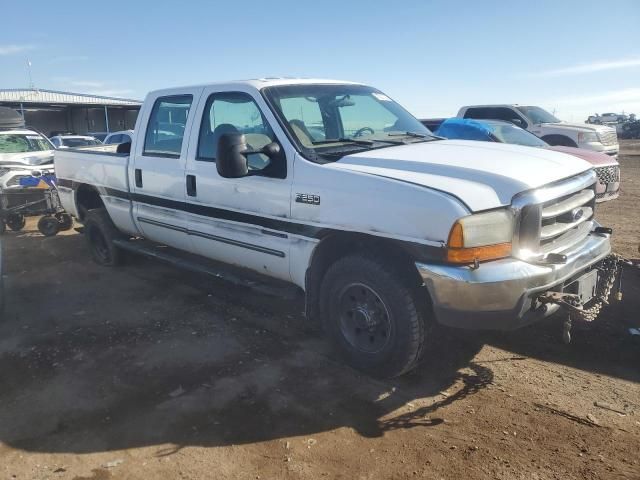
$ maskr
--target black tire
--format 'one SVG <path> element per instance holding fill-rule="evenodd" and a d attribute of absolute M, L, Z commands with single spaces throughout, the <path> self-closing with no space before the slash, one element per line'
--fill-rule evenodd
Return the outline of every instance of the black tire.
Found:
<path fill-rule="evenodd" d="M 26 223 L 26 220 L 23 214 L 12 214 L 6 217 L 6 225 L 13 231 L 19 231 L 23 229 Z"/>
<path fill-rule="evenodd" d="M 419 361 L 424 347 L 427 327 L 431 323 L 417 298 L 417 288 L 410 287 L 400 273 L 365 256 L 354 255 L 340 259 L 329 268 L 322 282 L 320 294 L 320 307 L 325 329 L 337 349 L 350 365 L 371 375 L 386 378 L 398 376 L 411 370 Z"/>
<path fill-rule="evenodd" d="M 103 266 L 116 266 L 121 264 L 123 260 L 123 252 L 114 245 L 113 240 L 122 238 L 122 234 L 116 228 L 105 209 L 93 209 L 88 211 L 84 221 L 84 233 L 92 256 L 95 262 Z"/>
<path fill-rule="evenodd" d="M 55 218 L 57 219 L 59 223 L 59 227 L 60 231 L 65 231 L 70 230 L 73 226 L 73 218 L 67 213 L 61 212 L 63 213 L 59 213 L 55 214 Z"/>
<path fill-rule="evenodd" d="M 47 237 L 55 236 L 59 231 L 59 222 L 55 217 L 51 216 L 42 216 L 38 222 L 37 227 L 41 234 Z"/>

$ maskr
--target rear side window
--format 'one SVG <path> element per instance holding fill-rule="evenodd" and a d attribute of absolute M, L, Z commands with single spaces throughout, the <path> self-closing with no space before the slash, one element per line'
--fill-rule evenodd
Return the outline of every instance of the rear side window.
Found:
<path fill-rule="evenodd" d="M 143 155 L 175 158 L 179 158 L 181 152 L 186 124 L 189 112 L 193 99 L 192 95 L 178 95 L 158 98 L 155 103 L 148 122 L 144 146 Z"/>
<path fill-rule="evenodd" d="M 122 136 L 121 134 L 117 134 L 109 137 L 107 144 L 117 144 L 122 143 Z"/>

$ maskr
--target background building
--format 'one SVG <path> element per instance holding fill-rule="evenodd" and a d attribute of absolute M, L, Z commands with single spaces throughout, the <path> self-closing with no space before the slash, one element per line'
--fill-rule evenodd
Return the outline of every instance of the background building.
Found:
<path fill-rule="evenodd" d="M 34 128 L 49 136 L 54 132 L 72 132 L 80 134 L 91 132 L 103 132 L 133 129 L 141 104 L 138 100 L 125 99 L 39 89 L 0 89 L 0 105 L 13 108 L 23 115 L 27 126 Z"/>

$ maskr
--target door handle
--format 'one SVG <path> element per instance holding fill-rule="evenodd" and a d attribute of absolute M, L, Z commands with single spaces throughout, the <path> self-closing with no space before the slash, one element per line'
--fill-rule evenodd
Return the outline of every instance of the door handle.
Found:
<path fill-rule="evenodd" d="M 190 196 L 194 197 L 197 195 L 197 191 L 196 178 L 194 175 L 187 175 L 186 178 L 186 183 L 187 195 Z"/>
<path fill-rule="evenodd" d="M 135 169 L 135 183 L 136 187 L 141 188 L 143 187 L 142 174 L 142 173 L 141 169 Z"/>

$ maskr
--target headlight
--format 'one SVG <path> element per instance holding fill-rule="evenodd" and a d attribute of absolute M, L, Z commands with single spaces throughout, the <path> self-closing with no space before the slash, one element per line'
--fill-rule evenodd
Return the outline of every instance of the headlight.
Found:
<path fill-rule="evenodd" d="M 483 261 L 504 258 L 511 254 L 514 223 L 514 218 L 511 211 L 506 209 L 471 215 L 460 219 L 453 226 L 450 232 L 447 247 L 447 261 L 454 263 L 473 263 L 477 261 Z"/>
<path fill-rule="evenodd" d="M 587 143 L 600 142 L 600 140 L 596 132 L 582 132 L 578 133 L 578 142 L 581 143 Z"/>

